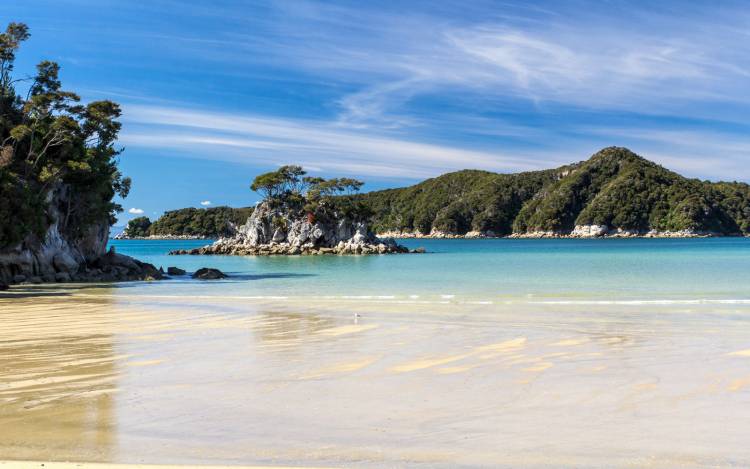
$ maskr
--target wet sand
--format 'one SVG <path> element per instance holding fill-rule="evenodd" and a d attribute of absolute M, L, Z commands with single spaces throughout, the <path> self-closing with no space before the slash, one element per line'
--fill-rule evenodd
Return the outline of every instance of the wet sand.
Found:
<path fill-rule="evenodd" d="M 0 298 L 0 460 L 71 461 L 107 463 L 317 466 L 532 467 L 653 467 L 750 466 L 750 323 L 747 304 L 646 305 L 516 304 L 403 303 L 384 300 L 323 301 L 201 298 L 151 298 L 144 286 L 142 294 L 124 296 L 117 289 L 93 288 L 45 293 L 46 289 L 17 290 Z"/>

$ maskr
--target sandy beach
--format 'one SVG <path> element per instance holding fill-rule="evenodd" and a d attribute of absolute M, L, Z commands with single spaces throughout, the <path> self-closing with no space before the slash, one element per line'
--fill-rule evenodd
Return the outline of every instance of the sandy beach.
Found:
<path fill-rule="evenodd" d="M 168 298 L 121 294 L 117 288 L 90 286 L 73 289 L 37 287 L 14 291 L 0 299 L 0 460 L 119 463 L 314 466 L 493 466 L 660 467 L 750 464 L 750 451 L 746 444 L 750 409 L 750 346 L 747 322 L 737 320 L 737 304 L 599 305 L 468 304 L 449 301 L 425 304 L 384 300 L 292 301 L 178 297 Z"/>
<path fill-rule="evenodd" d="M 0 467 L 10 469 L 32 469 L 30 468 L 49 469 L 115 469 L 119 468 L 126 469 L 173 469 L 184 468 L 184 465 L 166 465 L 144 464 L 123 464 L 101 463 L 58 462 L 40 461 L 0 461 Z M 230 466 L 210 465 L 201 465 L 201 469 L 303 469 L 299 466 L 244 466 L 234 465 Z M 308 467 L 307 469 L 327 469 L 325 468 L 314 468 Z"/>

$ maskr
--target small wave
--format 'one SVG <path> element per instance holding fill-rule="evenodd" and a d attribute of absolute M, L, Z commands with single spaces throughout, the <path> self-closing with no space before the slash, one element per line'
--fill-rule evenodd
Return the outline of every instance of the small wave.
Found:
<path fill-rule="evenodd" d="M 229 300 L 242 300 L 303 301 L 343 301 L 347 302 L 356 301 L 379 302 L 394 304 L 454 304 L 477 305 L 525 305 L 594 306 L 605 306 L 610 305 L 621 306 L 698 305 L 750 305 L 750 299 L 644 299 L 622 300 L 559 300 L 555 299 L 545 300 L 533 300 L 522 297 L 515 299 L 493 300 L 483 298 L 458 298 L 454 295 L 441 295 L 431 298 L 418 295 L 331 295 L 313 296 L 259 295 L 184 295 L 180 294 L 166 295 L 148 295 L 123 293 L 115 296 L 123 300 Z M 103 299 L 107 297 L 100 294 L 75 293 L 74 297 Z"/>
<path fill-rule="evenodd" d="M 537 301 L 529 301 L 528 304 L 553 305 L 643 305 L 684 305 L 707 304 L 750 304 L 750 299 L 698 299 L 668 300 L 663 300 L 559 300 Z"/>

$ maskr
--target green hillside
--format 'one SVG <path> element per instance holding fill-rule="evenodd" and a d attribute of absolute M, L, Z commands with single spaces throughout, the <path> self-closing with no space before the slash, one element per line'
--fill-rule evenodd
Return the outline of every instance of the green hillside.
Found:
<path fill-rule="evenodd" d="M 139 217 L 130 221 L 124 232 L 128 237 L 143 237 L 153 235 L 193 236 L 197 237 L 214 238 L 231 235 L 230 222 L 236 225 L 244 224 L 253 211 L 253 207 L 239 208 L 234 208 L 222 206 L 207 209 L 185 208 L 166 212 L 158 219 L 152 223 L 147 217 Z"/>
<path fill-rule="evenodd" d="M 501 174 L 477 170 L 464 170 L 442 175 L 409 187 L 338 197 L 334 199 L 360 202 L 372 212 L 371 227 L 376 234 L 391 231 L 428 234 L 434 231 L 462 236 L 470 231 L 499 236 L 534 233 L 568 235 L 576 226 L 597 225 L 642 235 L 650 231 L 729 235 L 750 235 L 750 185 L 731 181 L 715 183 L 686 178 L 620 147 L 609 147 L 598 152 L 587 160 L 554 169 L 513 174 Z M 187 208 L 168 212 L 150 226 L 140 219 L 133 220 L 133 232 L 146 232 L 152 235 L 178 235 L 215 237 L 227 235 L 228 220 L 238 225 L 244 223 L 252 212 L 252 208 L 233 209 L 225 206 L 208 209 Z"/>
<path fill-rule="evenodd" d="M 610 147 L 602 150 L 583 162 L 551 170 L 510 174 L 466 170 L 443 175 L 406 188 L 372 192 L 359 196 L 374 210 L 373 227 L 377 232 L 394 231 L 429 233 L 434 230 L 455 234 L 464 234 L 470 231 L 492 232 L 497 235 L 518 234 L 542 231 L 568 235 L 577 225 L 604 225 L 610 228 L 642 233 L 650 231 L 685 231 L 731 235 L 750 233 L 750 186 L 743 183 L 712 183 L 683 177 L 641 157 L 624 148 Z"/>

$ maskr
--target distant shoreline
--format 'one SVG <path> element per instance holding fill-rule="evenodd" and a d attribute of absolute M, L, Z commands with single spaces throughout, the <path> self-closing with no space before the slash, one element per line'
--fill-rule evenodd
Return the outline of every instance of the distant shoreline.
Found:
<path fill-rule="evenodd" d="M 124 236 L 116 235 L 108 239 L 112 240 L 211 240 L 218 239 L 218 237 L 206 237 L 187 235 L 153 235 L 144 237 Z"/>
<path fill-rule="evenodd" d="M 487 233 L 472 231 L 465 234 L 457 234 L 434 231 L 428 234 L 424 234 L 416 232 L 386 232 L 376 234 L 381 238 L 390 237 L 404 239 L 600 239 L 604 238 L 611 239 L 625 238 L 642 239 L 650 239 L 654 238 L 667 239 L 718 238 L 733 237 L 748 237 L 740 233 L 734 234 L 728 234 L 709 232 L 699 232 L 679 231 L 675 232 L 665 231 L 636 232 L 620 231 L 606 231 L 578 227 L 570 233 L 560 233 L 548 231 L 541 231 L 525 233 L 515 233 L 508 235 L 496 235 L 492 233 Z"/>
<path fill-rule="evenodd" d="M 744 238 L 749 236 L 738 234 L 698 233 L 663 232 L 635 234 L 616 233 L 593 235 L 569 234 L 562 234 L 539 232 L 506 235 L 502 236 L 483 234 L 472 232 L 466 234 L 434 233 L 427 234 L 415 233 L 399 233 L 388 232 L 375 235 L 381 238 L 412 239 L 465 239 L 469 240 L 478 239 L 685 239 L 708 238 Z M 196 241 L 209 241 L 218 239 L 218 237 L 200 237 L 181 235 L 160 235 L 144 237 L 111 237 L 110 240 L 126 241 L 131 240 L 173 240 Z"/>

